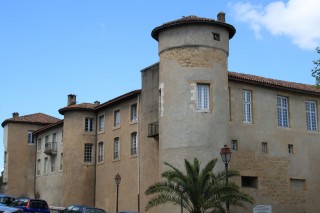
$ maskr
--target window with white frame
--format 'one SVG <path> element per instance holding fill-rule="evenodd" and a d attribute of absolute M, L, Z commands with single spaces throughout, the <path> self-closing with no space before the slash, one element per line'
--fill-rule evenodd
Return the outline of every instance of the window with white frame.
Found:
<path fill-rule="evenodd" d="M 262 153 L 266 153 L 264 154 L 268 153 L 268 143 L 266 142 L 262 142 L 261 147 L 262 145 Z"/>
<path fill-rule="evenodd" d="M 41 138 L 39 138 L 37 144 L 37 148 L 40 152 L 41 148 Z"/>
<path fill-rule="evenodd" d="M 137 153 L 137 132 L 133 132 L 131 135 L 131 155 L 136 155 Z"/>
<path fill-rule="evenodd" d="M 138 117 L 137 116 L 137 104 L 132 104 L 130 107 L 130 121 L 132 122 L 136 122 Z"/>
<path fill-rule="evenodd" d="M 288 144 L 288 152 L 289 154 L 293 154 L 293 145 L 292 144 Z"/>
<path fill-rule="evenodd" d="M 252 123 L 252 95 L 251 91 L 247 90 L 243 90 L 243 94 L 242 98 L 243 102 L 243 122 L 246 123 Z"/>
<path fill-rule="evenodd" d="M 28 144 L 34 144 L 34 139 L 33 130 L 29 130 L 28 133 Z"/>
<path fill-rule="evenodd" d="M 54 156 L 52 156 L 50 157 L 51 161 L 51 172 L 55 172 L 55 171 L 56 157 Z"/>
<path fill-rule="evenodd" d="M 208 84 L 197 84 L 197 110 L 202 110 L 207 111 L 209 110 L 210 96 L 210 85 Z"/>
<path fill-rule="evenodd" d="M 88 132 L 92 132 L 93 130 L 93 118 L 85 118 L 85 131 Z"/>
<path fill-rule="evenodd" d="M 98 147 L 98 162 L 102 162 L 104 159 L 104 143 L 103 142 L 99 142 Z"/>
<path fill-rule="evenodd" d="M 315 101 L 306 101 L 306 116 L 307 130 L 310 131 L 317 131 L 317 106 Z"/>
<path fill-rule="evenodd" d="M 120 157 L 120 141 L 119 137 L 115 138 L 114 139 L 114 149 L 113 154 L 114 152 L 113 157 L 114 161 L 115 159 L 119 159 Z"/>
<path fill-rule="evenodd" d="M 114 127 L 120 127 L 120 110 L 115 110 L 114 113 Z"/>
<path fill-rule="evenodd" d="M 236 140 L 231 140 L 231 149 L 235 151 L 239 150 L 238 149 L 238 141 Z"/>
<path fill-rule="evenodd" d="M 281 127 L 289 127 L 289 123 L 288 106 L 288 99 L 287 97 L 279 96 L 277 98 L 277 106 L 278 122 L 278 126 Z"/>
<path fill-rule="evenodd" d="M 93 149 L 91 148 L 93 148 L 93 144 L 85 144 L 84 149 L 84 161 L 85 163 L 89 163 L 92 162 Z"/>
<path fill-rule="evenodd" d="M 47 169 L 48 165 L 48 160 L 47 156 L 44 160 L 44 174 L 45 176 L 48 172 L 47 170 L 48 168 Z"/>
<path fill-rule="evenodd" d="M 104 131 L 105 125 L 105 116 L 104 115 L 100 115 L 99 118 L 99 129 L 100 133 L 102 131 Z"/>
<path fill-rule="evenodd" d="M 40 175 L 41 169 L 41 161 L 39 158 L 37 161 L 37 175 Z"/>

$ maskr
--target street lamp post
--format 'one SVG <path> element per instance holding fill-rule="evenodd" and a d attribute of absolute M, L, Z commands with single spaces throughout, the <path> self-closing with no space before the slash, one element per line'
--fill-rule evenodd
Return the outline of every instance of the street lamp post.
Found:
<path fill-rule="evenodd" d="M 183 197 L 182 197 L 185 190 L 184 186 L 182 184 L 178 184 L 178 188 L 180 192 L 181 197 L 180 195 L 181 201 L 181 213 L 183 213 Z"/>
<path fill-rule="evenodd" d="M 220 154 L 223 162 L 224 162 L 225 166 L 226 179 L 225 181 L 227 186 L 228 184 L 228 165 L 231 159 L 231 155 L 232 153 L 230 148 L 225 145 L 224 146 L 221 150 Z M 228 213 L 229 211 L 229 202 L 227 199 L 226 203 L 226 207 Z"/>
<path fill-rule="evenodd" d="M 114 179 L 115 179 L 116 186 L 117 186 L 116 201 L 116 213 L 118 213 L 118 199 L 119 189 L 119 185 L 121 181 L 121 177 L 118 172 L 117 174 Z"/>

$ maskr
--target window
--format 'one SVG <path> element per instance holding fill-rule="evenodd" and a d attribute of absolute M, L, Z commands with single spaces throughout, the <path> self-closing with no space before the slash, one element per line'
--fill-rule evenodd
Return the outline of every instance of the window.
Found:
<path fill-rule="evenodd" d="M 94 131 L 93 130 L 93 118 L 85 118 L 85 131 L 90 132 Z"/>
<path fill-rule="evenodd" d="M 102 162 L 104 157 L 104 146 L 103 142 L 100 142 L 98 145 L 98 162 Z"/>
<path fill-rule="evenodd" d="M 115 110 L 114 113 L 114 127 L 120 127 L 120 110 Z"/>
<path fill-rule="evenodd" d="M 262 142 L 261 146 L 262 144 L 262 153 L 268 153 L 268 146 L 266 145 L 269 145 L 265 142 Z"/>
<path fill-rule="evenodd" d="M 33 132 L 34 131 L 30 130 L 28 132 L 28 144 L 34 144 L 34 137 Z"/>
<path fill-rule="evenodd" d="M 252 123 L 252 104 L 251 91 L 245 90 L 243 90 L 243 121 L 245 123 Z"/>
<path fill-rule="evenodd" d="M 164 85 L 162 84 L 160 84 L 159 93 L 159 101 L 158 99 L 159 103 L 159 116 L 162 117 L 163 115 L 163 91 L 162 93 L 163 87 L 162 88 L 160 87 Z"/>
<path fill-rule="evenodd" d="M 258 188 L 258 177 L 246 176 L 241 176 L 241 186 L 245 188 Z"/>
<path fill-rule="evenodd" d="M 55 143 L 56 141 L 56 133 L 53 133 L 52 136 L 52 142 Z"/>
<path fill-rule="evenodd" d="M 288 107 L 288 98 L 286 97 L 278 96 L 277 99 L 277 104 L 278 122 L 278 126 L 281 127 L 289 127 Z"/>
<path fill-rule="evenodd" d="M 84 151 L 84 162 L 89 163 L 87 162 L 92 162 L 92 153 L 93 149 L 92 151 L 93 144 L 85 144 Z"/>
<path fill-rule="evenodd" d="M 100 115 L 99 118 L 99 131 L 104 131 L 105 125 L 105 116 L 104 115 Z"/>
<path fill-rule="evenodd" d="M 49 135 L 45 136 L 45 145 L 48 146 L 49 140 L 49 136 L 47 136 Z"/>
<path fill-rule="evenodd" d="M 38 141 L 37 146 L 38 150 L 41 150 L 41 138 L 39 138 Z"/>
<path fill-rule="evenodd" d="M 307 130 L 310 131 L 317 131 L 317 112 L 316 107 L 317 109 L 316 102 L 314 101 L 306 101 L 306 114 Z"/>
<path fill-rule="evenodd" d="M 231 149 L 235 151 L 239 150 L 238 149 L 238 144 L 237 140 L 231 140 Z"/>
<path fill-rule="evenodd" d="M 54 172 L 55 171 L 56 157 L 55 156 L 51 156 L 51 172 Z"/>
<path fill-rule="evenodd" d="M 197 110 L 209 110 L 209 97 L 210 85 L 208 84 L 197 84 Z"/>
<path fill-rule="evenodd" d="M 119 137 L 118 137 L 114 139 L 114 152 L 113 159 L 119 159 L 120 155 L 120 142 Z"/>
<path fill-rule="evenodd" d="M 37 175 L 40 175 L 41 167 L 41 161 L 39 158 L 37 161 Z"/>
<path fill-rule="evenodd" d="M 131 104 L 130 110 L 131 114 L 130 115 L 130 121 L 132 122 L 136 122 L 137 120 L 137 104 L 133 104 L 132 106 Z"/>
<path fill-rule="evenodd" d="M 61 153 L 60 158 L 60 169 L 62 172 L 63 168 L 63 153 Z"/>
<path fill-rule="evenodd" d="M 288 144 L 288 152 L 289 154 L 293 154 L 293 145 L 292 144 Z"/>
<path fill-rule="evenodd" d="M 137 153 L 137 132 L 133 132 L 131 135 L 131 155 L 136 155 Z"/>
<path fill-rule="evenodd" d="M 44 160 L 44 175 L 46 175 L 48 171 L 47 170 L 48 164 L 47 166 L 48 162 L 48 158 L 46 157 Z"/>

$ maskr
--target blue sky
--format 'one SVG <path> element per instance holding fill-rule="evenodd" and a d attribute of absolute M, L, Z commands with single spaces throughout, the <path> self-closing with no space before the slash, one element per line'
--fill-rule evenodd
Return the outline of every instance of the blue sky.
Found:
<path fill-rule="evenodd" d="M 224 0 L 170 0 L 154 1 L 140 0 L 132 1 L 84 0 L 1 0 L 0 5 L 0 119 L 1 123 L 15 112 L 24 115 L 41 112 L 63 119 L 58 110 L 67 105 L 67 94 L 76 94 L 78 102 L 93 102 L 97 100 L 102 103 L 127 92 L 141 88 L 140 70 L 148 66 L 158 62 L 157 43 L 150 35 L 154 28 L 166 22 L 190 15 L 216 19 L 218 12 L 222 11 L 226 13 L 226 21 L 234 26 L 237 32 L 230 42 L 229 70 L 283 80 L 310 84 L 314 84 L 314 80 L 311 76 L 312 61 L 320 58 L 315 49 L 320 43 L 320 0 L 291 0 L 287 1 L 257 0 L 242 1 Z M 0 147 L 0 170 L 3 166 L 3 143 Z M 3 128 L 0 132 L 0 139 L 3 140 Z"/>

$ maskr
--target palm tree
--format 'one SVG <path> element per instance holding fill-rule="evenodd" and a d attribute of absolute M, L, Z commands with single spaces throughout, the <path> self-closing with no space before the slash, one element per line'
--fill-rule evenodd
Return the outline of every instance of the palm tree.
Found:
<path fill-rule="evenodd" d="M 182 205 L 184 209 L 191 213 L 212 212 L 226 212 L 224 205 L 227 200 L 230 205 L 239 206 L 243 207 L 243 203 L 252 203 L 255 201 L 250 196 L 240 191 L 239 187 L 234 183 L 231 182 L 226 185 L 225 181 L 225 172 L 220 172 L 216 174 L 213 173 L 213 169 L 217 162 L 217 159 L 210 160 L 200 172 L 200 162 L 195 157 L 192 164 L 185 158 L 185 165 L 186 175 L 181 171 L 172 165 L 166 162 L 164 164 L 170 167 L 170 170 L 165 171 L 161 174 L 164 180 L 151 185 L 145 192 L 146 195 L 156 195 L 150 199 L 145 207 L 146 211 L 155 206 L 167 203 L 171 203 L 175 205 Z M 239 172 L 232 170 L 228 170 L 228 177 L 239 176 Z M 184 186 L 184 193 L 181 193 L 179 189 L 179 185 Z"/>

